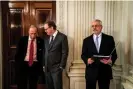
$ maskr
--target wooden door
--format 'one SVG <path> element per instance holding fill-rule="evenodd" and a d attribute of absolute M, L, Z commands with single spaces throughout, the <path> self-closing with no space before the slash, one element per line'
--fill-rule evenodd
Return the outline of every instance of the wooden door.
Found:
<path fill-rule="evenodd" d="M 55 21 L 56 16 L 55 18 L 56 11 L 55 13 L 56 10 L 54 9 L 56 9 L 55 4 L 55 2 L 52 3 L 50 2 L 45 3 L 41 2 L 31 2 L 30 5 L 31 6 L 30 11 L 30 20 L 31 22 L 29 23 L 36 25 L 38 28 L 39 35 L 42 37 L 44 33 L 44 29 L 43 28 L 44 22 L 51 19 Z"/>
<path fill-rule="evenodd" d="M 16 89 L 16 81 L 14 65 L 14 57 L 16 50 L 16 46 L 21 36 L 29 35 L 28 34 L 28 29 L 30 25 L 36 25 L 38 28 L 39 36 L 43 37 L 45 35 L 44 32 L 43 25 L 46 20 L 54 20 L 55 22 L 56 9 L 55 2 L 51 1 L 36 2 L 28 1 L 14 1 L 10 2 L 2 2 L 2 18 L 3 36 L 3 60 L 4 58 L 3 65 L 3 76 L 4 74 L 3 83 L 4 85 L 3 89 Z"/>

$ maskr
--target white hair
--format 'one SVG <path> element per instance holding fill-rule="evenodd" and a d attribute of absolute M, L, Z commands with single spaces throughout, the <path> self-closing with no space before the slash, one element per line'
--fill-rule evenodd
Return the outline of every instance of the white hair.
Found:
<path fill-rule="evenodd" d="M 100 24 L 101 25 L 102 25 L 102 21 L 98 19 L 95 19 L 94 22 L 99 22 Z"/>

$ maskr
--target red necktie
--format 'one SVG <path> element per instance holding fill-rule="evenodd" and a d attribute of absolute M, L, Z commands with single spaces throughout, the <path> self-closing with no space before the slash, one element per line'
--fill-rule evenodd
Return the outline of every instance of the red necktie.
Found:
<path fill-rule="evenodd" d="M 34 48 L 34 40 L 31 40 L 29 53 L 29 66 L 32 66 L 33 62 L 33 58 Z"/>

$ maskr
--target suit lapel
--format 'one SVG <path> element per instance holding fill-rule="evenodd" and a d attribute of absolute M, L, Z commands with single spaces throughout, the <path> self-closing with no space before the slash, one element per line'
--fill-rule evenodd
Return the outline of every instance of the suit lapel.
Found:
<path fill-rule="evenodd" d="M 50 37 L 48 35 L 45 40 L 45 49 L 49 50 L 49 41 Z"/>
<path fill-rule="evenodd" d="M 98 53 L 102 53 L 101 52 L 104 46 L 104 34 L 102 32 L 101 36 L 102 34 L 101 42 L 99 50 L 99 52 L 97 51 L 95 43 L 93 39 L 93 35 L 91 36 L 92 42 L 92 43 L 94 46 L 94 51 Z"/>
<path fill-rule="evenodd" d="M 40 42 L 38 38 L 36 38 L 36 40 L 37 50 L 38 52 Z"/>
<path fill-rule="evenodd" d="M 94 53 L 98 53 L 96 47 L 93 37 L 93 35 L 91 35 L 91 42 L 93 47 L 92 48 L 94 52 Z"/>
<path fill-rule="evenodd" d="M 28 45 L 28 36 L 26 36 L 23 43 L 24 48 L 24 52 L 26 56 L 26 54 Z"/>
<path fill-rule="evenodd" d="M 104 46 L 104 34 L 102 32 L 101 44 L 100 45 L 99 52 L 100 54 Z"/>

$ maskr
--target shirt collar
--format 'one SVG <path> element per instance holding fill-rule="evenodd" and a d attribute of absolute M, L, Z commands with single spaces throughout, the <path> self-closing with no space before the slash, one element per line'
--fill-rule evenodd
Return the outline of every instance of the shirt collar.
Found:
<path fill-rule="evenodd" d="M 32 40 L 29 35 L 28 40 Z M 33 39 L 36 40 L 36 39 L 37 38 Z"/>
<path fill-rule="evenodd" d="M 56 30 L 53 35 L 55 38 L 58 32 L 57 30 Z"/>
<path fill-rule="evenodd" d="M 98 37 L 97 36 L 96 34 L 93 34 L 94 38 Z M 99 37 L 101 37 L 102 33 L 101 32 L 98 36 Z"/>

